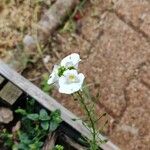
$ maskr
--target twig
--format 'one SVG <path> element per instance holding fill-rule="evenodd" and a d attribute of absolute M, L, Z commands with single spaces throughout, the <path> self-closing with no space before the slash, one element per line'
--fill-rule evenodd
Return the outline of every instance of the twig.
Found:
<path fill-rule="evenodd" d="M 50 133 L 48 136 L 48 138 L 47 138 L 45 143 L 42 149 L 43 150 L 52 150 L 55 146 L 55 144 L 57 137 L 56 133 L 52 133 L 54 134 Z"/>

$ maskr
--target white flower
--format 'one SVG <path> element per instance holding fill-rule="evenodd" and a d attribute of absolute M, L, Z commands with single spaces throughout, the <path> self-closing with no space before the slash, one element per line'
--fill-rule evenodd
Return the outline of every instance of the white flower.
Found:
<path fill-rule="evenodd" d="M 58 74 L 58 70 L 59 66 L 58 65 L 54 65 L 53 71 L 52 72 L 49 78 L 47 83 L 49 84 L 53 84 L 57 86 L 59 77 Z"/>
<path fill-rule="evenodd" d="M 83 74 L 81 73 L 77 74 L 79 73 L 75 70 L 66 70 L 63 75 L 63 77 L 62 75 L 59 79 L 59 91 L 60 93 L 71 94 L 78 91 L 82 88 L 82 86 L 84 79 L 85 78 Z"/>
<path fill-rule="evenodd" d="M 83 77 L 85 76 L 81 73 L 78 74 L 77 69 L 78 69 L 78 65 L 81 60 L 79 54 L 75 53 L 72 53 L 72 54 L 66 57 L 61 61 L 59 65 L 55 65 L 49 79 L 47 83 L 49 84 L 53 84 L 58 88 L 60 93 L 64 93 L 69 94 L 79 91 L 82 87 L 83 82 L 85 77 Z"/>
<path fill-rule="evenodd" d="M 78 68 L 78 64 L 81 60 L 79 54 L 75 53 L 73 53 L 69 55 L 63 59 L 62 60 L 60 64 L 62 66 L 67 67 L 65 68 L 74 67 L 76 70 Z"/>

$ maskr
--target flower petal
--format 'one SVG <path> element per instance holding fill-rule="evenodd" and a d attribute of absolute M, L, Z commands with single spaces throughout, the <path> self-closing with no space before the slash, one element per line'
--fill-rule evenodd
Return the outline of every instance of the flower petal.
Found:
<path fill-rule="evenodd" d="M 47 83 L 50 84 L 55 84 L 53 83 L 58 82 L 58 65 L 54 65 L 53 71 L 52 72 L 49 78 Z"/>
<path fill-rule="evenodd" d="M 78 84 L 79 85 L 75 84 L 72 84 L 68 86 L 64 86 L 63 84 L 63 86 L 59 88 L 59 92 L 62 93 L 67 94 L 71 94 L 80 90 L 82 85 Z"/>
<path fill-rule="evenodd" d="M 49 84 L 49 85 L 54 83 L 55 75 L 53 71 L 49 78 L 47 83 Z"/>
<path fill-rule="evenodd" d="M 82 73 L 78 74 L 76 74 L 77 72 L 75 69 L 74 72 L 75 73 L 77 78 L 78 78 L 78 82 L 70 83 L 67 82 L 67 76 L 63 76 L 59 78 L 59 91 L 60 93 L 71 94 L 80 90 L 82 87 L 83 82 L 85 77 L 84 76 Z M 73 70 L 69 70 L 64 73 L 68 75 L 70 71 L 70 74 L 72 74 Z"/>
<path fill-rule="evenodd" d="M 71 74 L 74 74 L 76 77 L 78 74 L 77 70 L 66 70 L 63 75 L 66 77 L 67 76 Z"/>
<path fill-rule="evenodd" d="M 70 66 L 74 66 L 76 69 L 78 66 L 78 64 L 81 60 L 79 54 L 75 53 L 71 53 L 73 54 L 69 55 L 63 59 L 62 58 L 61 65 L 61 66 L 70 67 Z"/>

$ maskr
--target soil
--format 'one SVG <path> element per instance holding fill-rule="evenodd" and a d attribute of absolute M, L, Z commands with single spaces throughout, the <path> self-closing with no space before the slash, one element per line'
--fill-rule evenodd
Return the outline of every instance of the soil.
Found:
<path fill-rule="evenodd" d="M 15 68 L 16 70 L 21 71 L 25 68 L 28 60 L 26 56 L 27 54 L 24 52 L 23 47 L 22 41 L 25 35 L 28 34 L 32 34 L 36 32 L 36 24 L 41 17 L 41 16 L 52 4 L 55 0 L 47 0 L 39 2 L 38 1 L 24 0 L 0 0 L 0 51 L 0 58 L 1 58 L 8 63 L 11 63 L 11 66 Z"/>
<path fill-rule="evenodd" d="M 70 33 L 66 32 L 65 33 L 61 32 L 62 27 L 54 34 L 51 41 L 46 46 L 43 53 L 43 58 L 39 58 L 36 62 L 29 63 L 21 73 L 26 77 L 40 87 L 43 73 L 49 73 L 52 69 L 53 65 L 58 63 L 62 58 L 71 53 L 75 52 L 80 53 L 82 60 L 79 70 L 85 74 L 87 83 L 91 84 L 90 88 L 93 94 L 100 93 L 100 98 L 97 102 L 97 108 L 98 114 L 105 112 L 107 112 L 110 124 L 105 133 L 117 146 L 124 150 L 146 150 L 150 149 L 150 130 L 149 126 L 150 122 L 149 115 L 150 117 L 150 27 L 150 4 L 149 0 L 138 1 L 132 1 L 128 0 L 124 1 L 120 0 L 92 0 L 91 2 L 87 2 L 82 11 L 82 15 L 76 21 L 76 27 L 75 31 Z M 60 103 L 79 116 L 83 115 L 78 103 L 73 101 L 70 96 L 59 94 L 57 90 L 54 90 L 52 96 L 57 99 Z M 45 60 L 45 64 L 43 65 L 42 59 Z M 2 51 L 3 56 L 6 53 Z"/>

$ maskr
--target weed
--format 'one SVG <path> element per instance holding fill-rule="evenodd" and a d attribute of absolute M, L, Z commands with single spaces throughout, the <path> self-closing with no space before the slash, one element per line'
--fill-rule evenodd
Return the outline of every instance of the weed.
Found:
<path fill-rule="evenodd" d="M 10 133 L 5 129 L 0 133 L 0 137 L 4 142 L 5 140 L 4 146 L 13 150 L 35 150 L 39 150 L 41 149 L 43 145 L 43 141 L 46 137 L 47 134 L 56 130 L 62 121 L 61 117 L 59 116 L 61 115 L 59 110 L 55 110 L 55 111 L 50 113 L 46 110 L 42 108 L 40 111 L 38 105 L 37 107 L 34 100 L 27 100 L 27 102 L 26 109 L 19 108 L 14 112 L 21 116 L 21 127 L 17 131 Z"/>
<path fill-rule="evenodd" d="M 69 17 L 69 18 L 63 27 L 63 28 L 59 31 L 63 33 L 68 32 L 75 32 L 77 24 L 76 21 L 78 21 L 83 16 L 82 11 L 83 7 L 87 1 L 88 0 L 81 0 L 79 4 L 77 5 L 72 14 L 68 15 Z"/>
<path fill-rule="evenodd" d="M 56 145 L 54 149 L 52 150 L 64 150 L 64 147 L 60 145 Z"/>
<path fill-rule="evenodd" d="M 49 86 L 47 83 L 47 81 L 49 77 L 48 73 L 44 73 L 46 74 L 43 74 L 41 84 L 41 89 L 46 93 L 47 93 L 51 95 L 52 94 L 53 86 Z"/>

